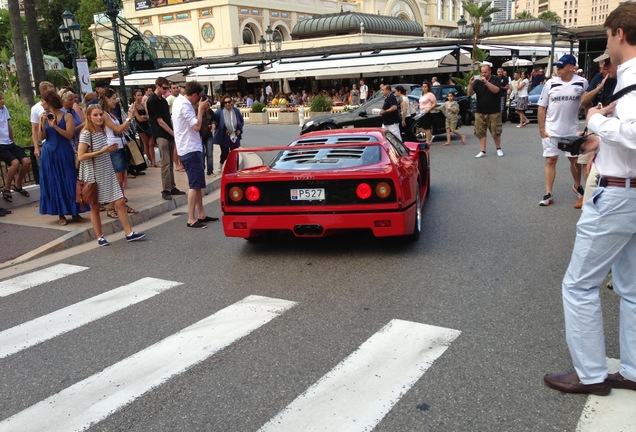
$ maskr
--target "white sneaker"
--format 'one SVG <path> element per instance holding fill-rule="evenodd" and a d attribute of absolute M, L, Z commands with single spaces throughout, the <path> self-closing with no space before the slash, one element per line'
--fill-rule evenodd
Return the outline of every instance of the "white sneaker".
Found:
<path fill-rule="evenodd" d="M 503 157 L 504 155 L 504 153 L 502 149 L 500 148 L 498 149 L 497 150 L 497 156 L 499 157 Z"/>
<path fill-rule="evenodd" d="M 478 158 L 486 157 L 486 152 L 481 151 L 481 152 L 476 155 L 475 157 Z"/>
<path fill-rule="evenodd" d="M 544 195 L 542 200 L 540 201 L 539 205 L 542 206 L 548 206 L 554 203 L 553 195 L 551 194 L 548 194 Z"/>

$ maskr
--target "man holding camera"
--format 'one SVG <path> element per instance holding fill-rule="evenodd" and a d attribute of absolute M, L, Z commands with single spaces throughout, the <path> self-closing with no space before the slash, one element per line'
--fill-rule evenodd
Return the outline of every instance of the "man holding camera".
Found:
<path fill-rule="evenodd" d="M 177 153 L 183 164 L 189 181 L 188 202 L 188 215 L 187 228 L 206 228 L 205 222 L 211 222 L 219 219 L 206 216 L 203 206 L 202 197 L 202 190 L 206 187 L 203 156 L 203 147 L 200 132 L 205 112 L 210 108 L 210 103 L 203 95 L 203 86 L 195 81 L 188 81 L 185 86 L 185 95 L 181 94 L 175 98 L 171 114 Z M 195 114 L 194 107 L 198 102 L 198 110 Z M 195 210 L 198 210 L 198 217 L 195 217 Z"/>
<path fill-rule="evenodd" d="M 578 128 L 578 113 L 581 102 L 581 97 L 588 87 L 587 80 L 575 74 L 577 61 L 574 55 L 563 55 L 556 63 L 557 77 L 552 78 L 545 84 L 538 102 L 538 117 L 539 131 L 542 139 L 543 155 L 546 160 L 544 173 L 546 192 L 539 204 L 541 206 L 548 206 L 553 204 L 553 187 L 556 175 L 556 165 L 560 151 L 557 145 L 559 138 L 569 136 L 576 135 Z M 577 164 L 578 157 L 569 153 L 565 152 L 570 162 L 570 169 L 574 182 L 573 190 L 581 200 L 584 192 L 581 182 L 581 165 Z"/>
<path fill-rule="evenodd" d="M 481 158 L 486 156 L 487 132 L 489 129 L 495 143 L 497 156 L 501 157 L 505 156 L 501 147 L 502 117 L 500 97 L 501 93 L 506 91 L 502 89 L 503 82 L 500 78 L 492 76 L 490 65 L 485 64 L 481 66 L 481 74 L 478 76 L 472 76 L 469 82 L 468 89 L 468 96 L 477 95 L 477 107 L 475 118 L 474 134 L 479 139 L 481 151 L 474 157 Z"/>
<path fill-rule="evenodd" d="M 588 128 L 596 135 L 590 135 L 583 146 L 585 151 L 598 151 L 595 161 L 599 172 L 598 187 L 592 198 L 584 204 L 582 216 L 577 224 L 577 234 L 570 263 L 562 285 L 566 338 L 575 371 L 561 375 L 546 375 L 544 379 L 547 385 L 563 392 L 606 395 L 614 388 L 636 390 L 636 217 L 636 110 L 636 89 L 631 90 L 606 107 L 591 107 L 587 115 Z M 618 65 L 616 93 L 636 82 L 636 3 L 626 2 L 619 5 L 606 19 L 607 43 L 612 63 Z M 608 375 L 602 313 L 599 288 L 611 267 L 615 291 L 620 297 L 620 372 Z"/>

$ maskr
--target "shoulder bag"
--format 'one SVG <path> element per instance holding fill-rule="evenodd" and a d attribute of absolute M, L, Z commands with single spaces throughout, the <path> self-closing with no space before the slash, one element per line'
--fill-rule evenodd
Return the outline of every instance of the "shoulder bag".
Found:
<path fill-rule="evenodd" d="M 98 193 L 96 177 L 95 161 L 93 156 L 92 160 L 93 168 L 94 182 L 88 182 L 78 178 L 76 186 L 76 202 L 79 203 L 82 210 L 91 205 L 95 205 L 99 203 L 98 198 Z M 90 140 L 90 152 L 93 153 L 93 140 L 92 133 L 89 132 Z"/>

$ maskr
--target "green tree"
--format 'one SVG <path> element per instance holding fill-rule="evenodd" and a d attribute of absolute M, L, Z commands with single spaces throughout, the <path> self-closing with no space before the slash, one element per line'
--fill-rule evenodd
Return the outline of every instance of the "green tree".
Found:
<path fill-rule="evenodd" d="M 106 8 L 103 0 L 83 0 L 75 14 L 76 20 L 81 25 L 81 39 L 80 52 L 82 56 L 88 59 L 88 63 L 90 64 L 96 60 L 96 54 L 95 41 L 92 34 L 89 30 L 89 28 L 93 23 L 94 14 L 105 12 Z"/>
<path fill-rule="evenodd" d="M 480 34 L 481 25 L 484 18 L 490 17 L 494 13 L 501 11 L 501 9 L 496 7 L 491 7 L 492 2 L 490 1 L 484 3 L 480 5 L 463 0 L 462 1 L 463 9 L 468 14 L 474 30 L 473 45 L 473 50 L 471 56 L 473 63 L 474 64 L 477 45 Z"/>
<path fill-rule="evenodd" d="M 26 25 L 29 30 L 30 31 L 26 32 L 34 82 L 36 90 L 39 87 L 40 82 L 45 80 L 46 76 L 42 50 L 40 40 L 35 4 L 35 0 L 23 0 L 24 15 L 25 17 Z"/>
<path fill-rule="evenodd" d="M 20 91 L 20 95 L 24 101 L 32 105 L 34 102 L 33 90 L 26 55 L 26 50 L 24 42 L 24 35 L 20 13 L 19 0 L 9 0 L 8 3 L 9 16 L 11 28 L 12 39 L 15 50 L 15 60 Z"/>
<path fill-rule="evenodd" d="M 525 10 L 517 14 L 516 17 L 518 19 L 531 19 L 535 18 L 529 11 Z"/>
<path fill-rule="evenodd" d="M 561 23 L 561 18 L 554 12 L 548 10 L 538 15 L 538 18 L 544 20 L 552 22 L 559 24 Z"/>

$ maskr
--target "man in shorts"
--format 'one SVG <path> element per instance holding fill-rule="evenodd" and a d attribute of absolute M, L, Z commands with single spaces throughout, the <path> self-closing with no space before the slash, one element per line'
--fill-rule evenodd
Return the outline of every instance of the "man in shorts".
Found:
<path fill-rule="evenodd" d="M 477 95 L 477 107 L 475 115 L 475 127 L 474 134 L 479 139 L 481 151 L 474 157 L 481 158 L 486 156 L 487 132 L 489 130 L 495 143 L 497 156 L 502 157 L 504 154 L 501 148 L 501 139 L 502 127 L 500 101 L 500 94 L 502 80 L 495 76 L 492 76 L 490 65 L 481 65 L 481 75 L 471 77 L 468 87 L 468 96 Z"/>
<path fill-rule="evenodd" d="M 0 92 L 0 160 L 4 161 L 8 167 L 8 170 L 4 189 L 2 192 L 3 198 L 8 202 L 12 202 L 11 186 L 15 180 L 13 187 L 15 191 L 26 197 L 30 196 L 29 192 L 22 188 L 22 183 L 31 166 L 31 161 L 23 149 L 14 143 L 13 136 L 13 131 L 10 124 L 10 115 L 5 103 L 4 93 Z M 15 178 L 16 172 L 18 172 L 17 178 Z"/>
<path fill-rule="evenodd" d="M 556 174 L 556 165 L 560 151 L 557 146 L 560 137 L 572 136 L 576 134 L 578 129 L 578 114 L 582 96 L 588 87 L 588 83 L 586 79 L 576 74 L 576 58 L 569 54 L 561 57 L 555 64 L 557 68 L 557 76 L 552 78 L 545 84 L 538 102 L 538 117 L 539 131 L 542 139 L 543 155 L 546 160 L 544 173 L 546 192 L 539 204 L 541 206 L 548 206 L 553 204 L 553 187 Z M 564 152 L 570 163 L 570 169 L 574 183 L 572 190 L 577 194 L 577 199 L 581 199 L 585 193 L 581 183 L 581 165 L 577 164 L 577 156 Z"/>
<path fill-rule="evenodd" d="M 203 154 L 203 147 L 200 132 L 205 112 L 211 107 L 208 100 L 202 100 L 203 90 L 202 85 L 195 81 L 188 81 L 185 86 L 185 95 L 180 94 L 175 98 L 172 108 L 172 120 L 176 150 L 183 163 L 189 181 L 188 202 L 188 215 L 187 228 L 207 228 L 206 222 L 218 221 L 218 218 L 206 216 L 202 200 L 202 190 L 206 188 Z M 195 114 L 194 107 L 198 102 L 198 109 Z M 198 217 L 195 217 L 195 210 L 198 210 Z"/>

